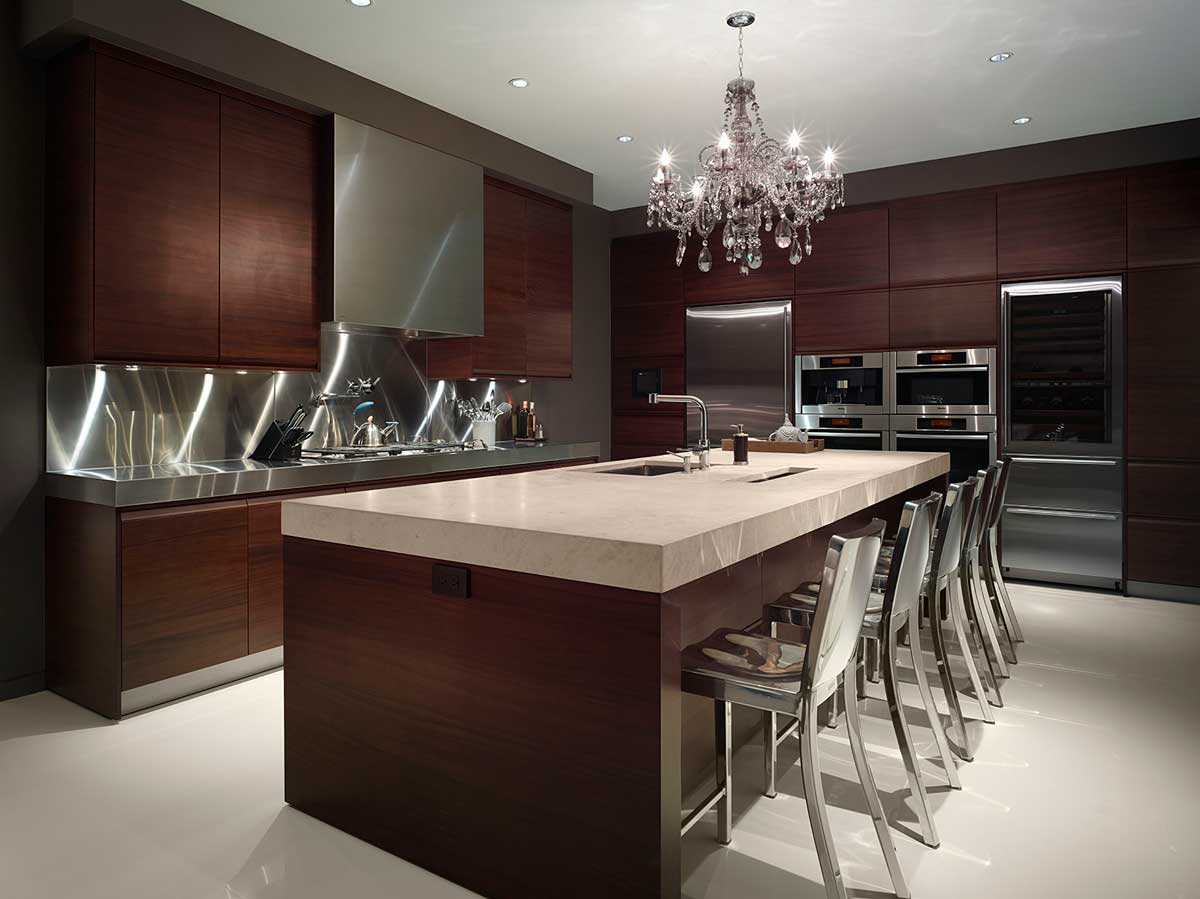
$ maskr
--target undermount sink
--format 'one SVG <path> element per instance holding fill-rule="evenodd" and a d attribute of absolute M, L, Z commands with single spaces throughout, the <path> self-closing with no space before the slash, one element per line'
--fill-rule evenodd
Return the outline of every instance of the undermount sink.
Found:
<path fill-rule="evenodd" d="M 631 466 L 607 469 L 603 470 L 597 473 L 606 473 L 639 476 L 655 476 L 682 472 L 684 468 L 680 465 L 674 465 L 667 463 L 659 463 L 647 462 Z"/>
<path fill-rule="evenodd" d="M 815 469 L 804 467 L 787 467 L 789 468 L 778 469 L 752 476 L 744 479 L 744 483 L 761 483 L 773 481 L 782 478 L 811 471 Z"/>

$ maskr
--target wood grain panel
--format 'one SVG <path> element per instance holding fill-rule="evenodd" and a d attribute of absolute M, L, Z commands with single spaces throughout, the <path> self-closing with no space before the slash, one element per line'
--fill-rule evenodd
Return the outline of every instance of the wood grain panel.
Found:
<path fill-rule="evenodd" d="M 648 306 L 614 307 L 612 311 L 612 340 L 614 357 L 624 359 L 651 356 L 683 356 L 685 343 L 685 306 L 657 304 Z"/>
<path fill-rule="evenodd" d="M 1126 521 L 1126 570 L 1128 580 L 1183 586 L 1200 586 L 1200 555 L 1195 551 L 1200 544 L 1200 521 L 1164 520 L 1135 517 L 1131 516 Z"/>
<path fill-rule="evenodd" d="M 661 392 L 667 394 L 682 394 L 685 388 L 685 368 L 683 358 L 678 356 L 629 358 L 614 361 L 612 367 L 612 408 L 619 411 L 640 411 L 683 418 L 686 412 L 680 406 L 665 404 L 650 405 L 646 396 L 634 396 L 633 373 L 635 369 L 661 368 Z"/>
<path fill-rule="evenodd" d="M 248 555 L 246 502 L 224 502 L 187 507 L 177 507 L 122 514 L 121 576 L 122 580 L 123 689 L 128 689 L 247 655 L 247 589 Z"/>
<path fill-rule="evenodd" d="M 220 292 L 220 360 L 222 365 L 241 365 L 288 369 L 316 369 L 319 364 L 319 312 L 317 274 L 319 142 L 316 126 L 237 100 L 221 97 Z"/>
<path fill-rule="evenodd" d="M 889 284 L 889 210 L 882 206 L 845 207 L 829 214 L 826 220 L 812 227 L 813 254 L 804 258 L 794 269 L 794 288 L 796 294 L 887 288 Z"/>
<path fill-rule="evenodd" d="M 1137 271 L 1129 274 L 1126 303 L 1127 325 L 1126 385 L 1127 393 L 1127 455 L 1136 458 L 1159 459 L 1200 459 L 1200 368 L 1197 364 L 1197 336 L 1200 332 L 1200 267 Z"/>
<path fill-rule="evenodd" d="M 620 238 L 612 240 L 610 262 L 610 279 L 612 306 L 617 307 L 659 303 L 684 304 L 684 284 L 682 268 L 675 265 L 676 239 L 672 232 L 656 232 L 651 234 Z"/>
<path fill-rule="evenodd" d="M 1127 483 L 1126 500 L 1128 514 L 1132 516 L 1200 519 L 1200 463 L 1132 462 L 1126 464 Z"/>
<path fill-rule="evenodd" d="M 997 345 L 998 335 L 998 287 L 993 281 L 969 284 L 891 290 L 890 295 L 890 331 L 892 347 L 899 348 L 984 347 Z"/>
<path fill-rule="evenodd" d="M 525 376 L 527 363 L 526 330 L 527 307 L 526 298 L 527 261 L 526 198 L 491 181 L 485 181 L 484 198 L 484 336 L 472 339 L 475 372 Z"/>
<path fill-rule="evenodd" d="M 793 292 L 793 267 L 788 261 L 788 251 L 779 249 L 768 234 L 763 249 L 763 261 L 761 267 L 745 275 L 741 274 L 736 263 L 727 262 L 717 231 L 710 239 L 710 251 L 714 257 L 710 272 L 701 272 L 695 264 L 701 245 L 694 235 L 690 238 L 688 251 L 682 265 L 686 304 L 711 304 L 783 297 L 790 297 Z"/>
<path fill-rule="evenodd" d="M 117 719 L 121 713 L 121 612 L 120 608 L 118 527 L 117 510 L 93 504 L 50 498 L 46 500 L 45 542 L 46 548 L 46 686 L 51 690 L 102 715 Z"/>
<path fill-rule="evenodd" d="M 559 204 L 529 199 L 526 203 L 526 300 L 528 305 L 526 320 L 526 370 L 529 377 L 570 378 L 573 370 L 573 275 L 572 210 Z"/>
<path fill-rule="evenodd" d="M 869 350 L 890 349 L 889 295 L 887 290 L 876 291 L 833 294 L 807 294 L 797 296 L 793 302 L 794 350 L 797 354 L 822 351 Z"/>
<path fill-rule="evenodd" d="M 219 304 L 220 98 L 216 93 L 105 55 L 96 55 L 96 75 L 94 352 L 98 360 L 216 364 L 218 357 Z"/>
<path fill-rule="evenodd" d="M 1200 161 L 1192 161 L 1132 171 L 1128 176 L 1128 262 L 1130 267 L 1200 263 Z"/>
<path fill-rule="evenodd" d="M 996 279 L 996 193 L 992 190 L 946 194 L 908 199 L 892 202 L 889 209 L 890 279 L 892 285 L 911 285 Z"/>
<path fill-rule="evenodd" d="M 626 413 L 614 413 L 612 421 L 612 441 L 614 445 L 657 447 L 653 455 L 671 451 L 686 445 L 686 419 L 684 415 L 668 416 L 650 413 L 630 412 Z"/>
<path fill-rule="evenodd" d="M 483 895 L 503 899 L 559 898 L 565 883 L 576 898 L 679 895 L 679 775 L 663 768 L 662 759 L 679 757 L 678 731 L 669 714 L 678 689 L 663 689 L 664 678 L 678 675 L 663 663 L 658 596 L 472 566 L 469 600 L 431 594 L 431 560 L 285 538 L 285 798 L 292 806 Z"/>
<path fill-rule="evenodd" d="M 51 62 L 46 71 L 46 109 L 45 248 L 45 348 L 47 365 L 90 363 L 93 359 L 93 266 L 94 114 L 95 63 L 92 54 L 72 49 Z"/>
<path fill-rule="evenodd" d="M 1123 173 L 1103 174 L 1006 186 L 999 189 L 997 197 L 997 265 L 1000 277 L 1052 274 L 1071 274 L 1124 269 L 1125 265 L 1125 177 Z"/>

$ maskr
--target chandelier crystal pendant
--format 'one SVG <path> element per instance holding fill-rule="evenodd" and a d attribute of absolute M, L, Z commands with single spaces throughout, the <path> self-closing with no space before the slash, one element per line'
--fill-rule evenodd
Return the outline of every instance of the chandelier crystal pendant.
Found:
<path fill-rule="evenodd" d="M 678 235 L 676 265 L 682 264 L 690 231 L 695 230 L 703 245 L 696 262 L 700 271 L 710 272 L 714 261 L 708 238 L 720 226 L 720 238 L 727 262 L 736 262 L 743 276 L 762 265 L 764 232 L 773 232 L 777 248 L 789 251 L 788 259 L 793 266 L 812 252 L 811 225 L 822 220 L 826 212 L 844 204 L 843 176 L 833 170 L 834 152 L 827 147 L 819 170 L 814 170 L 808 157 L 802 153 L 800 134 L 793 129 L 784 144 L 766 136 L 754 90 L 756 82 L 743 76 L 743 30 L 755 21 L 754 12 L 731 12 L 725 23 L 738 29 L 738 76 L 727 84 L 723 128 L 716 142 L 703 148 L 698 156 L 700 170 L 686 190 L 673 168 L 669 152 L 664 150 L 650 185 L 647 226 L 673 229 Z"/>

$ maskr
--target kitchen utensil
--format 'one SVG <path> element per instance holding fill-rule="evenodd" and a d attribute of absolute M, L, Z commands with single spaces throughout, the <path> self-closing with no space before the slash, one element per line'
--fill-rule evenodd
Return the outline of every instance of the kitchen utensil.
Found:
<path fill-rule="evenodd" d="M 356 427 L 351 439 L 351 446 L 381 447 L 384 442 L 383 432 L 374 422 L 374 416 L 370 415 L 366 421 Z"/>
<path fill-rule="evenodd" d="M 476 439 L 481 441 L 488 447 L 494 446 L 496 442 L 496 421 L 494 418 L 475 420 L 472 425 L 472 436 Z"/>

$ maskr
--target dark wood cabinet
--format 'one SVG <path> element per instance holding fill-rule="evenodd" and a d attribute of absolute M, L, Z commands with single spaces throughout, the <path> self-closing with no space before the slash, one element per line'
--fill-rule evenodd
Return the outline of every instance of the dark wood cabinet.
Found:
<path fill-rule="evenodd" d="M 570 208 L 542 196 L 487 178 L 484 187 L 484 337 L 439 339 L 428 343 L 428 374 L 436 378 L 489 377 L 570 377 L 572 368 L 572 233 Z"/>
<path fill-rule="evenodd" d="M 52 61 L 48 68 L 47 115 L 46 315 L 47 361 L 51 364 L 118 362 L 166 365 L 251 366 L 280 369 L 316 368 L 318 355 L 315 235 L 317 231 L 316 180 L 319 176 L 314 117 L 99 42 L 87 41 Z"/>
<path fill-rule="evenodd" d="M 526 210 L 527 234 L 527 326 L 526 331 L 527 375 L 538 378 L 570 378 L 573 366 L 573 283 L 572 212 L 570 208 L 559 204 L 529 199 Z"/>
<path fill-rule="evenodd" d="M 1125 174 L 1121 173 L 1100 174 L 1006 186 L 999 189 L 997 195 L 997 269 L 1000 277 L 1072 274 L 1123 270 L 1126 262 Z"/>
<path fill-rule="evenodd" d="M 317 271 L 317 202 L 320 161 L 316 124 L 228 97 L 221 97 L 220 138 L 220 363 L 229 365 L 316 369 L 319 364 L 319 327 Z"/>
<path fill-rule="evenodd" d="M 796 294 L 860 291 L 889 287 L 889 212 L 885 206 L 863 206 L 838 209 L 827 216 L 826 220 L 812 226 L 813 253 L 794 267 L 794 286 Z"/>
<path fill-rule="evenodd" d="M 659 369 L 661 382 L 659 392 L 667 394 L 680 394 L 685 392 L 685 372 L 684 359 L 680 356 L 642 357 L 615 359 L 612 365 L 612 406 L 615 411 L 630 411 L 649 412 L 661 415 L 682 415 L 684 410 L 674 404 L 663 404 L 649 405 L 647 396 L 634 394 L 634 371 L 640 369 Z"/>
<path fill-rule="evenodd" d="M 97 360 L 216 364 L 219 359 L 220 141 L 220 97 L 211 91 L 106 55 L 96 55 L 95 92 L 94 352 Z"/>
<path fill-rule="evenodd" d="M 660 232 L 616 239 L 612 242 L 610 261 L 610 288 L 613 308 L 651 304 L 671 304 L 682 305 L 684 301 L 684 280 L 682 267 L 674 264 L 677 240 L 673 232 Z"/>
<path fill-rule="evenodd" d="M 1127 386 L 1127 456 L 1134 458 L 1161 459 L 1200 459 L 1200 370 L 1197 366 L 1197 336 L 1200 332 L 1200 266 L 1171 269 L 1134 271 L 1129 274 L 1126 302 L 1127 330 L 1126 378 Z"/>
<path fill-rule="evenodd" d="M 1128 228 L 1128 263 L 1130 267 L 1200 263 L 1200 160 L 1187 161 L 1133 171 L 1127 178 Z"/>
<path fill-rule="evenodd" d="M 793 304 L 794 351 L 798 354 L 822 351 L 869 350 L 887 350 L 890 346 L 889 295 L 887 290 L 834 294 L 808 294 L 795 297 Z"/>
<path fill-rule="evenodd" d="M 1126 522 L 1126 570 L 1128 580 L 1161 584 L 1200 587 L 1200 555 L 1195 551 L 1200 544 L 1200 521 L 1150 519 L 1130 516 Z"/>
<path fill-rule="evenodd" d="M 611 320 L 613 353 L 614 357 L 619 359 L 652 356 L 683 356 L 685 339 L 685 308 L 682 304 L 676 305 L 657 304 L 648 306 L 613 307 Z"/>
<path fill-rule="evenodd" d="M 1126 470 L 1127 484 L 1126 497 L 1127 513 L 1131 516 L 1194 519 L 1200 520 L 1200 463 L 1158 462 L 1143 462 L 1129 461 Z"/>
<path fill-rule="evenodd" d="M 973 283 L 892 290 L 890 294 L 890 338 L 893 348 L 989 347 L 997 344 L 998 287 L 995 282 Z"/>
<path fill-rule="evenodd" d="M 891 202 L 889 215 L 890 281 L 892 285 L 925 285 L 946 282 L 993 280 L 996 275 L 996 192 L 987 190 L 921 197 Z"/>
<path fill-rule="evenodd" d="M 245 501 L 122 513 L 121 522 L 121 605 L 124 691 L 247 655 L 247 513 Z"/>
<path fill-rule="evenodd" d="M 635 455 L 655 455 L 674 450 L 686 445 L 686 414 L 663 415 L 641 412 L 614 413 L 612 424 L 612 441 L 615 457 L 617 447 L 637 447 L 642 450 Z"/>
<path fill-rule="evenodd" d="M 701 246 L 700 240 L 694 233 L 690 236 L 688 249 L 681 266 L 683 275 L 685 300 L 688 305 L 725 303 L 792 296 L 793 290 L 793 267 L 788 260 L 788 251 L 777 247 L 770 235 L 764 235 L 763 260 L 761 267 L 742 275 L 736 263 L 726 261 L 725 252 L 720 239 L 720 229 L 716 229 L 710 237 L 710 251 L 714 259 L 709 272 L 700 271 L 696 262 Z M 674 265 L 675 251 L 673 247 L 666 258 Z"/>

